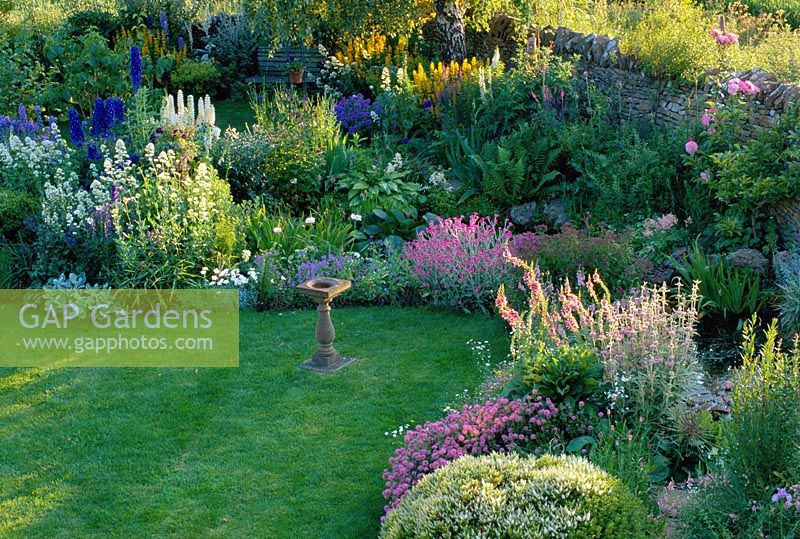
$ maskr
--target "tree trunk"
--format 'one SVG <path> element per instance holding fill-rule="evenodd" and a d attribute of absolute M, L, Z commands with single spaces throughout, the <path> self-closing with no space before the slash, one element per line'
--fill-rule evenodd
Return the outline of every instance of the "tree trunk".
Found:
<path fill-rule="evenodd" d="M 448 62 L 452 60 L 462 61 L 466 56 L 466 48 L 464 19 L 466 11 L 466 7 L 463 0 L 434 0 L 436 15 L 435 22 L 440 42 L 442 60 Z"/>

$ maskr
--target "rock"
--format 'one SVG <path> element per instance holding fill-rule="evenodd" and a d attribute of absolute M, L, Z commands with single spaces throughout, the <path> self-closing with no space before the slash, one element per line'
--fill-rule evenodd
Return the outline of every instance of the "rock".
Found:
<path fill-rule="evenodd" d="M 762 253 L 754 249 L 743 248 L 733 252 L 727 255 L 726 260 L 729 265 L 735 268 L 748 268 L 753 270 L 762 276 L 766 275 L 768 265 L 768 261 Z"/>
<path fill-rule="evenodd" d="M 509 212 L 511 220 L 515 225 L 522 226 L 527 226 L 533 224 L 541 214 L 537 203 L 533 201 L 512 207 Z"/>
<path fill-rule="evenodd" d="M 543 213 L 545 221 L 553 230 L 560 230 L 563 226 L 569 222 L 566 203 L 562 197 L 545 203 L 543 209 Z"/>

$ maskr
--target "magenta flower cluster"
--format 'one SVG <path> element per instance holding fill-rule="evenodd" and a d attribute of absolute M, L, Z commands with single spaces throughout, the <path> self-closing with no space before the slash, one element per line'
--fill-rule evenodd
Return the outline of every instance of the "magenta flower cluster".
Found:
<path fill-rule="evenodd" d="M 509 400 L 505 398 L 464 407 L 441 420 L 425 423 L 408 432 L 404 439 L 405 445 L 397 449 L 394 456 L 389 459 L 389 468 L 382 474 L 387 486 L 383 494 L 388 502 L 384 509 L 386 515 L 399 505 L 400 501 L 422 477 L 465 455 L 483 455 L 492 452 L 510 452 L 523 447 L 536 453 L 562 442 L 563 431 L 554 420 L 559 413 L 558 409 L 549 399 L 543 400 L 541 396 L 529 396 L 522 400 Z"/>
<path fill-rule="evenodd" d="M 412 274 L 418 280 L 424 296 L 432 299 L 434 303 L 466 310 L 485 309 L 493 300 L 498 287 L 510 270 L 503 256 L 504 245 L 511 236 L 510 226 L 507 222 L 500 226 L 496 217 L 488 218 L 473 214 L 466 222 L 464 216 L 445 219 L 439 218 L 419 234 L 418 238 L 404 246 L 403 256 L 410 261 Z"/>
<path fill-rule="evenodd" d="M 739 38 L 738 34 L 731 32 L 726 32 L 718 28 L 714 28 L 709 31 L 710 35 L 715 38 L 716 43 L 720 45 L 731 45 L 739 43 Z"/>
<path fill-rule="evenodd" d="M 732 96 L 740 93 L 748 97 L 754 97 L 760 92 L 760 88 L 751 81 L 747 80 L 743 80 L 734 77 L 727 81 L 727 93 Z"/>

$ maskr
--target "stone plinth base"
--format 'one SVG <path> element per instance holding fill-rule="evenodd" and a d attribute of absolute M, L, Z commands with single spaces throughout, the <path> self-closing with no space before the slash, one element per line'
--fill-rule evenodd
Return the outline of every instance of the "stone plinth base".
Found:
<path fill-rule="evenodd" d="M 300 368 L 316 372 L 325 373 L 333 373 L 354 362 L 355 358 L 342 357 L 341 359 L 336 362 L 327 365 L 316 362 L 313 358 L 306 361 L 301 364 Z"/>

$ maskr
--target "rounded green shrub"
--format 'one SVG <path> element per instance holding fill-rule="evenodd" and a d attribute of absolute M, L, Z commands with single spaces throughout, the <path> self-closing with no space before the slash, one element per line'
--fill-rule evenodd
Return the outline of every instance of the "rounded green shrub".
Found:
<path fill-rule="evenodd" d="M 181 88 L 185 93 L 200 96 L 207 94 L 214 96 L 221 77 L 221 72 L 213 60 L 205 61 L 187 60 L 179 65 L 171 74 L 171 84 L 176 90 Z"/>
<path fill-rule="evenodd" d="M 0 234 L 11 240 L 15 239 L 22 226 L 23 220 L 39 212 L 41 208 L 39 201 L 36 197 L 22 191 L 6 189 L 0 189 Z"/>
<path fill-rule="evenodd" d="M 493 453 L 482 457 L 465 456 L 424 477 L 385 519 L 379 536 L 383 539 L 416 538 L 582 538 L 646 538 L 653 526 L 642 503 L 620 481 L 583 459 L 573 456 L 521 457 L 517 455 Z"/>

